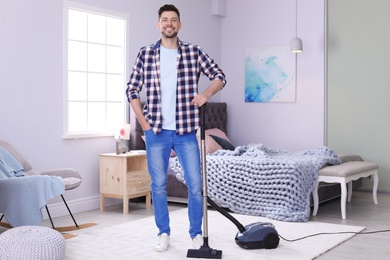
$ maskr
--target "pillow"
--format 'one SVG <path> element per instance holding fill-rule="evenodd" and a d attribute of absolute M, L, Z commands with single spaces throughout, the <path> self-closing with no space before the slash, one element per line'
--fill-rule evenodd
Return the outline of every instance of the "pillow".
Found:
<path fill-rule="evenodd" d="M 227 150 L 231 150 L 232 152 L 235 148 L 228 140 L 214 135 L 208 135 L 211 137 L 224 149 Z"/>
<path fill-rule="evenodd" d="M 345 153 L 337 153 L 337 154 L 340 159 L 342 163 L 352 161 L 364 161 L 362 157 L 358 155 L 351 154 Z"/>
<path fill-rule="evenodd" d="M 222 148 L 214 139 L 207 135 L 205 135 L 205 139 L 206 153 L 207 154 L 213 153 L 218 150 L 222 150 Z M 199 145 L 199 149 L 201 149 L 201 137 L 199 136 L 197 136 L 198 143 Z"/>
<path fill-rule="evenodd" d="M 212 135 L 228 140 L 231 144 L 231 142 L 225 133 L 221 130 L 217 128 L 213 128 L 211 129 L 205 130 L 205 134 L 208 135 Z"/>

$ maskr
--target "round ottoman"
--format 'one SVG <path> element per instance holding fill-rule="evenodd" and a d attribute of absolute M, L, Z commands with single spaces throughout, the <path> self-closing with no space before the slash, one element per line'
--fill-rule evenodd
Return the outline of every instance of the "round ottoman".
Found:
<path fill-rule="evenodd" d="M 36 260 L 38 259 L 43 260 L 52 260 L 63 259 L 65 255 L 66 244 L 62 234 L 55 230 L 47 227 L 39 226 L 21 226 L 19 227 L 12 228 L 0 234 L 0 259 L 15 260 L 27 259 Z"/>

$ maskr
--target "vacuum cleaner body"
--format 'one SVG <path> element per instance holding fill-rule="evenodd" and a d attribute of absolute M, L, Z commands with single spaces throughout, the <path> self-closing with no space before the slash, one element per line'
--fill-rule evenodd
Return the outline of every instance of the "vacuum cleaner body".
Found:
<path fill-rule="evenodd" d="M 245 226 L 245 231 L 237 233 L 235 240 L 236 244 L 245 249 L 273 249 L 277 247 L 279 243 L 279 236 L 274 226 L 270 223 L 263 223 L 259 222 L 257 223 L 253 223 Z"/>

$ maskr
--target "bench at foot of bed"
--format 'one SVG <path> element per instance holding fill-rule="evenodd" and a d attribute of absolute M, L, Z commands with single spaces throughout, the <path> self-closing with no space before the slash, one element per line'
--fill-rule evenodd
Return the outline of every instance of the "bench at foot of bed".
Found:
<path fill-rule="evenodd" d="M 375 204 L 378 204 L 377 196 L 378 178 L 378 172 L 377 174 L 378 166 L 376 163 L 361 161 L 350 161 L 338 165 L 328 166 L 323 168 L 319 171 L 319 175 L 315 186 L 313 190 L 313 199 L 314 203 L 313 216 L 317 215 L 319 203 L 318 194 L 319 182 L 334 183 L 340 183 L 341 187 L 341 211 L 342 219 L 346 219 L 346 208 L 347 196 L 348 198 L 348 202 L 350 202 L 352 195 L 352 181 L 357 180 L 364 177 L 373 177 L 373 199 Z"/>

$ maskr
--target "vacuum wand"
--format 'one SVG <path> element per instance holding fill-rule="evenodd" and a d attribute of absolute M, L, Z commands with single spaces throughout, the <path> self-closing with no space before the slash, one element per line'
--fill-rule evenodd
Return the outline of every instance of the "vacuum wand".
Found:
<path fill-rule="evenodd" d="M 207 188 L 206 150 L 205 143 L 205 118 L 206 104 L 200 107 L 201 137 L 201 152 L 203 187 L 203 210 L 204 214 L 203 223 L 203 246 L 201 246 L 199 250 L 188 250 L 187 257 L 208 258 L 222 259 L 222 251 L 213 249 L 210 248 L 208 242 L 208 223 L 207 208 L 208 204 L 232 222 L 236 226 L 239 231 L 236 235 L 235 240 L 237 245 L 245 249 L 275 249 L 279 244 L 279 236 L 274 226 L 270 223 L 264 223 L 260 222 L 254 223 L 244 226 L 236 219 L 225 210 L 215 203 L 212 199 L 208 197 Z"/>
<path fill-rule="evenodd" d="M 205 105 L 200 108 L 201 114 L 201 151 L 202 173 L 202 183 L 203 191 L 202 189 L 203 201 L 203 229 L 204 245 L 208 246 L 208 221 L 207 200 L 208 195 L 207 190 L 207 174 L 206 159 L 206 155 L 205 134 L 204 124 L 205 116 Z"/>
<path fill-rule="evenodd" d="M 207 202 L 208 197 L 207 194 L 207 176 L 206 157 L 205 134 L 205 113 L 207 104 L 200 107 L 200 112 L 201 134 L 201 156 L 202 170 L 203 204 L 203 245 L 198 249 L 189 249 L 187 253 L 187 258 L 200 258 L 221 259 L 222 257 L 222 251 L 210 248 L 208 241 L 208 225 Z"/>

